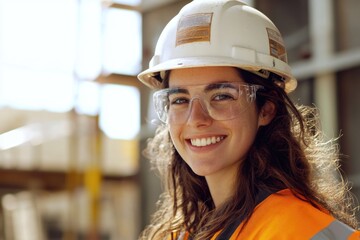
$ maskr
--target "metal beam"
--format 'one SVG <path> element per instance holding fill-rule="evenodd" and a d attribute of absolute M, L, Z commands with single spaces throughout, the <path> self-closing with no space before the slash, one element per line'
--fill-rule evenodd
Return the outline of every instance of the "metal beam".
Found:
<path fill-rule="evenodd" d="M 323 73 L 333 71 L 331 72 L 336 72 L 348 69 L 355 67 L 360 66 L 360 48 L 336 53 L 324 59 L 318 59 L 308 60 L 296 62 L 292 65 L 293 74 L 300 80 L 306 78 L 307 78 Z"/>
<path fill-rule="evenodd" d="M 334 52 L 334 38 L 333 40 L 334 32 L 334 14 L 332 1 L 326 0 L 309 0 L 310 39 L 312 39 L 313 62 L 320 63 L 333 56 Z M 336 80 L 334 69 L 329 69 L 329 71 L 323 71 L 315 73 L 314 91 L 315 103 L 319 110 L 320 110 L 322 130 L 327 138 L 333 138 L 338 135 L 337 103 Z"/>

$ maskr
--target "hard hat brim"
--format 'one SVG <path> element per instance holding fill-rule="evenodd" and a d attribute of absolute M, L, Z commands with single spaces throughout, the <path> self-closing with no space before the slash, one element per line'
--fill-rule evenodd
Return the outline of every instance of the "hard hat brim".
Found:
<path fill-rule="evenodd" d="M 249 71 L 257 73 L 261 70 L 266 70 L 275 73 L 284 78 L 285 84 L 285 92 L 291 92 L 296 88 L 297 84 L 297 80 L 291 75 L 284 74 L 287 72 L 291 72 L 288 65 L 276 59 L 278 67 L 277 68 L 265 67 L 261 64 L 257 65 L 252 62 L 248 62 L 240 60 L 234 60 L 233 58 L 221 57 L 214 57 L 212 58 L 207 56 L 205 57 L 196 57 L 173 59 L 163 62 L 152 67 L 142 72 L 138 75 L 138 79 L 147 86 L 153 89 L 157 89 L 161 88 L 161 83 L 158 78 L 155 78 L 155 76 L 163 72 L 170 70 L 186 68 L 210 67 L 221 66 L 235 67 Z M 284 68 L 284 71 L 279 71 L 279 69 Z"/>

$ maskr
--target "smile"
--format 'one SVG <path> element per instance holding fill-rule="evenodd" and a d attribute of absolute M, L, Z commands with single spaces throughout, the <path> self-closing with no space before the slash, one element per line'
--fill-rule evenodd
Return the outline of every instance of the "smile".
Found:
<path fill-rule="evenodd" d="M 190 140 L 192 145 L 198 147 L 202 147 L 217 143 L 224 139 L 224 137 L 223 136 L 219 137 L 221 136 L 216 137 L 214 136 L 212 137 L 204 138 L 200 138 L 192 139 Z"/>

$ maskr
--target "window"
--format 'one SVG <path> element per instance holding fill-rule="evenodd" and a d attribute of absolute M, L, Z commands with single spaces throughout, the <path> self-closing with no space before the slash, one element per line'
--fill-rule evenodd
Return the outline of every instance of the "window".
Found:
<path fill-rule="evenodd" d="M 129 10 L 110 8 L 105 11 L 104 18 L 105 25 L 104 28 L 104 57 L 103 67 L 105 72 L 120 73 L 130 75 L 135 75 L 140 72 L 141 68 L 142 51 L 141 30 L 141 16 L 139 12 Z"/>
<path fill-rule="evenodd" d="M 73 77 L 73 67 L 75 56 L 74 52 L 76 31 L 74 22 L 76 22 L 76 3 L 70 0 L 60 1 L 55 1 L 37 0 L 31 1 L 11 0 L 3 0 L 1 8 L 0 21 L 1 25 L 0 30 L 0 54 L 1 58 L 0 67 L 0 106 L 34 110 L 46 110 L 58 112 L 68 111 L 72 108 L 74 92 Z"/>
<path fill-rule="evenodd" d="M 62 125 L 64 121 L 73 121 L 71 116 L 66 117 L 73 108 L 79 114 L 91 117 L 99 115 L 99 124 L 107 138 L 122 140 L 135 140 L 140 127 L 140 95 L 137 87 L 121 86 L 121 81 L 117 84 L 102 84 L 95 81 L 100 75 L 105 75 L 110 72 L 136 76 L 141 69 L 142 48 L 141 43 L 141 14 L 135 11 L 113 8 L 104 8 L 99 1 L 86 0 L 78 2 L 70 0 L 54 0 L 50 2 L 46 0 L 25 1 L 21 0 L 2 0 L 0 14 L 0 88 L 0 111 L 6 108 L 13 109 L 10 114 L 6 114 L 10 119 L 3 118 L 0 123 L 3 134 L 19 127 L 20 131 L 35 132 L 25 130 L 22 125 L 43 124 L 50 119 L 57 119 Z M 35 144 L 43 144 L 42 152 L 51 153 L 58 152 L 47 149 L 56 147 L 65 150 L 54 158 L 58 164 L 66 164 L 68 151 L 67 142 L 73 128 L 68 135 L 54 133 L 51 141 L 45 136 Z M 26 141 L 19 141 L 10 148 L 14 148 L 34 145 L 34 139 L 40 139 L 33 135 L 29 135 Z M 12 114 L 20 119 L 18 126 L 11 122 Z M 36 130 L 48 132 L 47 127 L 40 127 Z M 12 155 L 9 150 L 5 155 L 10 159 Z M 31 156 L 33 154 L 19 154 Z M 51 154 L 47 158 L 52 159 Z M 43 115 L 42 111 L 48 112 Z"/>
<path fill-rule="evenodd" d="M 139 91 L 136 87 L 115 85 L 111 84 L 108 84 L 102 87 L 102 97 L 100 111 L 100 126 L 107 136 L 111 138 L 120 139 L 135 139 L 140 129 L 140 96 Z"/>
<path fill-rule="evenodd" d="M 25 232 L 38 231 L 42 226 L 47 239 L 58 239 L 63 237 L 66 232 L 85 237 L 91 229 L 96 229 L 105 237 L 110 239 L 133 239 L 138 235 L 139 217 L 139 185 L 137 177 L 140 151 L 138 135 L 140 128 L 140 94 L 137 86 L 123 83 L 123 76 L 133 79 L 141 69 L 142 56 L 141 29 L 142 18 L 140 13 L 130 8 L 119 9 L 103 5 L 101 0 L 84 0 L 80 1 L 66 0 L 0 0 L 0 115 L 0 170 L 2 174 L 0 184 L 2 207 L 18 216 L 37 210 L 37 216 L 28 214 L 23 220 L 9 215 L 0 219 L 6 225 L 12 224 L 15 228 L 7 228 L 6 238 L 11 238 L 12 234 L 23 232 L 23 223 L 27 220 L 31 223 L 38 223 L 42 225 L 35 229 L 34 224 L 27 224 Z M 31 191 L 35 196 L 28 198 L 21 193 L 2 196 L 11 188 L 27 188 L 34 183 L 43 191 Z M 102 79 L 112 74 L 117 76 L 114 82 L 102 82 Z M 38 208 L 24 203 L 32 199 L 36 199 Z M 130 4 L 130 1 L 122 1 L 121 4 Z M 94 226 L 94 222 L 102 224 Z M 30 208 L 23 209 L 25 205 Z"/>

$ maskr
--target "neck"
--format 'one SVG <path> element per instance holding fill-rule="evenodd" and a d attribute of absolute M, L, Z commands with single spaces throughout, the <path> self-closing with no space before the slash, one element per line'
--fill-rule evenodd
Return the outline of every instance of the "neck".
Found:
<path fill-rule="evenodd" d="M 237 171 L 232 171 L 224 173 L 219 173 L 209 176 L 205 176 L 212 198 L 216 208 L 222 204 L 231 197 L 233 196 L 234 192 L 235 180 L 237 175 Z"/>

